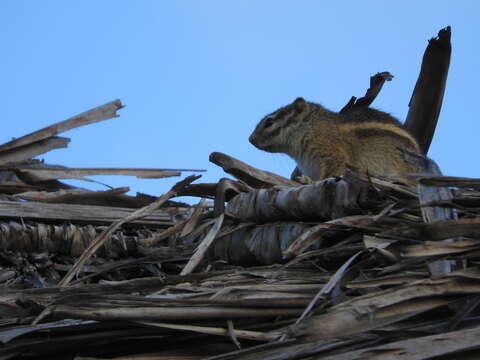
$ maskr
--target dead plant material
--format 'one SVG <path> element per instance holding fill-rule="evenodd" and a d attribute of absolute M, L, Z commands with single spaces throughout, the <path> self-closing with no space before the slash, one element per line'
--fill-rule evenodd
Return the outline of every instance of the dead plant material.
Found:
<path fill-rule="evenodd" d="M 275 185 L 296 186 L 300 183 L 296 182 L 275 174 L 255 168 L 241 161 L 222 153 L 215 152 L 210 155 L 209 160 L 215 164 L 222 167 L 224 171 L 243 181 L 250 186 L 254 188 L 268 188 Z"/>
<path fill-rule="evenodd" d="M 192 175 L 177 183 L 172 187 L 170 191 L 160 197 L 153 203 L 136 211 L 122 219 L 116 221 L 108 227 L 92 242 L 72 268 L 59 283 L 59 286 L 67 286 L 68 284 L 80 269 L 86 261 L 89 258 L 97 251 L 99 247 L 103 245 L 119 227 L 126 223 L 142 218 L 151 214 L 171 198 L 177 196 L 177 192 L 187 185 L 199 178 L 201 176 L 196 176 Z"/>
<path fill-rule="evenodd" d="M 11 219 L 15 221 L 20 221 L 20 219 L 28 219 L 38 221 L 50 221 L 61 222 L 68 221 L 76 223 L 84 223 L 105 224 L 131 215 L 136 210 L 127 208 L 69 204 L 54 204 L 30 202 L 4 201 L 0 201 L 0 217 L 3 219 Z M 161 209 L 153 212 L 146 217 L 132 220 L 134 223 L 163 227 L 173 225 L 170 214 L 165 210 Z"/>
<path fill-rule="evenodd" d="M 93 175 L 114 175 L 135 176 L 139 178 L 162 178 L 180 176 L 181 174 L 180 170 L 172 169 L 173 170 L 159 169 L 147 169 L 125 168 L 51 168 L 45 167 L 37 169 L 12 168 L 24 179 L 28 179 L 28 183 L 33 183 L 59 179 L 76 179 L 85 180 L 84 176 Z"/>
<path fill-rule="evenodd" d="M 49 138 L 63 132 L 82 126 L 120 116 L 116 112 L 124 106 L 118 99 L 93 109 L 92 109 L 68 119 L 54 124 L 6 143 L 0 146 L 0 152 L 9 150 Z"/>
<path fill-rule="evenodd" d="M 4 250 L 36 253 L 45 252 L 54 253 L 74 257 L 80 256 L 90 244 L 105 227 L 100 226 L 86 225 L 82 226 L 71 224 L 58 224 L 58 225 L 39 223 L 20 223 L 12 221 L 0 223 L 0 247 Z M 121 231 L 114 233 L 101 251 L 101 256 L 105 258 L 117 258 L 136 255 L 138 251 L 137 245 L 147 238 L 154 236 L 159 232 L 145 229 L 133 231 L 128 235 Z"/>
<path fill-rule="evenodd" d="M 215 239 L 223 223 L 224 216 L 223 214 L 218 217 L 210 230 L 200 244 L 195 252 L 192 256 L 190 260 L 183 269 L 180 275 L 186 275 L 191 273 L 196 267 L 204 258 L 209 248 Z"/>
<path fill-rule="evenodd" d="M 270 189 L 262 189 L 240 194 L 233 198 L 228 204 L 225 211 L 226 215 L 239 220 L 244 221 L 263 223 L 269 221 L 294 220 L 310 221 L 315 220 L 328 220 L 344 216 L 361 214 L 364 208 L 370 208 L 381 204 L 382 197 L 368 182 L 350 181 L 345 178 L 335 179 L 331 178 L 309 185 L 290 187 L 283 187 L 277 186 Z"/>
<path fill-rule="evenodd" d="M 300 236 L 312 226 L 304 223 L 275 222 L 262 225 L 257 225 L 249 223 L 231 227 L 224 227 L 224 233 L 218 235 L 216 242 L 211 248 L 209 253 L 211 258 L 225 261 L 231 264 L 251 265 L 256 264 L 271 264 L 284 262 L 284 251 L 291 245 L 292 241 Z M 312 245 L 312 248 L 317 248 L 321 245 Z"/>
<path fill-rule="evenodd" d="M 54 149 L 63 148 L 67 147 L 71 139 L 60 137 L 52 137 L 45 139 L 41 140 L 18 147 L 11 150 L 6 150 L 0 151 L 0 165 L 3 165 L 13 163 L 17 163 L 25 161 Z"/>
<path fill-rule="evenodd" d="M 451 55 L 451 28 L 448 26 L 438 32 L 438 37 L 430 39 L 423 57 L 420 73 L 415 86 L 409 105 L 409 111 L 404 126 L 417 140 L 425 155 L 428 151 L 433 137 L 443 101 Z"/>

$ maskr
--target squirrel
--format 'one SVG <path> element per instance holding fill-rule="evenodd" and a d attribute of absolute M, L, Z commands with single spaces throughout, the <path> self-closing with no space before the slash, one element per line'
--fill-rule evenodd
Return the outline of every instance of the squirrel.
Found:
<path fill-rule="evenodd" d="M 259 149 L 274 153 L 285 153 L 294 159 L 303 175 L 313 180 L 319 180 L 343 175 L 350 165 L 360 170 L 380 175 L 387 175 L 407 173 L 417 173 L 421 170 L 409 163 L 403 157 L 400 148 L 417 153 L 421 152 L 417 141 L 404 129 L 399 121 L 387 113 L 371 108 L 353 109 L 345 113 L 339 113 L 331 111 L 318 104 L 306 101 L 301 96 L 292 103 L 264 117 L 258 124 L 249 138 L 250 142 Z"/>

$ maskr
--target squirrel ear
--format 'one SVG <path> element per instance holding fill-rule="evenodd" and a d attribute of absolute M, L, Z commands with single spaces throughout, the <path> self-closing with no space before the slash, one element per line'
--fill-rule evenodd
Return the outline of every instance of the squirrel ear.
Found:
<path fill-rule="evenodd" d="M 306 102 L 302 97 L 298 97 L 293 103 L 294 108 L 296 112 L 301 112 L 305 109 L 306 103 Z"/>

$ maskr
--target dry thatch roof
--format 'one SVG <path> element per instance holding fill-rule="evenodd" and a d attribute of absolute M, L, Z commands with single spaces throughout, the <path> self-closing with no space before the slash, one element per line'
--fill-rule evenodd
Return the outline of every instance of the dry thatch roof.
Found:
<path fill-rule="evenodd" d="M 69 142 L 56 136 L 60 131 L 115 116 L 121 105 L 118 100 L 0 146 L 0 313 L 0 359 L 357 359 L 460 359 L 475 358 L 479 342 L 480 272 L 477 267 L 480 251 L 480 180 L 422 174 L 415 188 L 390 179 L 350 171 L 342 177 L 305 185 L 252 167 L 222 153 L 213 153 L 210 159 L 239 180 L 223 179 L 214 184 L 196 184 L 197 176 L 188 176 L 159 198 L 143 195 L 127 196 L 128 187 L 99 192 L 73 188 L 58 180 L 102 173 L 157 177 L 180 175 L 176 169 L 77 169 L 49 166 L 30 158 Z M 383 84 L 373 81 L 367 97 L 349 102 L 349 107 L 373 100 Z M 195 207 L 169 200 L 181 194 L 204 198 Z M 427 170 L 435 167 L 427 158 L 409 159 L 424 162 Z M 428 149 L 428 139 L 422 143 Z"/>

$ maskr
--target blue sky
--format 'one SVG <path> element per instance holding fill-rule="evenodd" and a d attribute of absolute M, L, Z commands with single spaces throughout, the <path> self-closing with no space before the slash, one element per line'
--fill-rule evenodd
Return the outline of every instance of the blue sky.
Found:
<path fill-rule="evenodd" d="M 353 96 L 362 96 L 368 86 L 369 77 L 379 71 L 389 71 L 396 77 L 386 85 L 373 105 L 404 120 L 427 40 L 448 24 L 452 26 L 453 53 L 442 112 L 429 155 L 436 160 L 446 175 L 480 177 L 480 171 L 476 163 L 480 125 L 476 106 L 479 102 L 480 31 L 478 24 L 480 1 L 388 1 L 224 0 L 180 1 L 114 0 L 53 1 L 0 0 L 1 68 L 0 98 L 2 113 L 1 143 L 120 97 L 127 107 L 120 111 L 121 117 L 70 131 L 62 135 L 72 138 L 69 148 L 53 151 L 43 156 L 46 162 L 73 167 L 203 168 L 209 170 L 200 181 L 215 182 L 226 174 L 208 161 L 209 153 L 219 150 L 259 168 L 288 176 L 295 165 L 286 155 L 264 153 L 250 145 L 247 139 L 256 124 L 263 116 L 301 96 L 337 111 Z M 113 186 L 130 186 L 132 190 L 158 195 L 166 191 L 179 178 L 150 180 L 111 176 L 96 178 Z"/>

